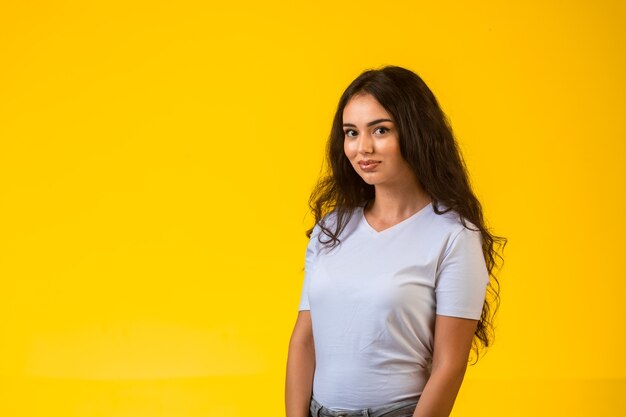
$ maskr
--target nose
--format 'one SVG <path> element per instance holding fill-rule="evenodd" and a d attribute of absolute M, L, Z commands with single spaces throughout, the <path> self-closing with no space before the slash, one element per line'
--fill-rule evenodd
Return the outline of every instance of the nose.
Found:
<path fill-rule="evenodd" d="M 373 149 L 373 141 L 371 137 L 368 133 L 361 134 L 358 140 L 358 145 L 357 149 L 360 154 L 365 154 L 372 153 Z"/>

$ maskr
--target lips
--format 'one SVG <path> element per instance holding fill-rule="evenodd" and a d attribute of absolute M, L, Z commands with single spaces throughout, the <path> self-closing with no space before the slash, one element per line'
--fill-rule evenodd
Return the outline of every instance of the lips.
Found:
<path fill-rule="evenodd" d="M 371 160 L 368 160 L 364 161 L 359 161 L 358 163 L 360 167 L 364 170 L 370 170 L 376 167 L 380 162 L 380 161 Z"/>

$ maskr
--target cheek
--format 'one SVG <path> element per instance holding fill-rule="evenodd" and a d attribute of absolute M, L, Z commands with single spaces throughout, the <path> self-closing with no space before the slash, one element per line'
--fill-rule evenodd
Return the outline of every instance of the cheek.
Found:
<path fill-rule="evenodd" d="M 349 158 L 352 158 L 353 152 L 354 154 L 352 147 L 350 143 L 346 141 L 344 141 L 344 151 L 345 155 Z"/>
<path fill-rule="evenodd" d="M 402 159 L 399 143 L 396 142 L 398 141 L 390 141 L 386 143 L 384 150 L 385 154 L 389 155 L 391 157 L 399 159 Z"/>

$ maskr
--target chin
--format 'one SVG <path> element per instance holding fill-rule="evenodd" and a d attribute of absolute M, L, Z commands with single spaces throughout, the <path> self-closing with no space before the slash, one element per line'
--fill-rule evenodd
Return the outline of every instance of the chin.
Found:
<path fill-rule="evenodd" d="M 375 179 L 369 178 L 365 178 L 361 177 L 365 183 L 367 183 L 369 185 L 376 185 L 380 183 L 380 181 Z"/>

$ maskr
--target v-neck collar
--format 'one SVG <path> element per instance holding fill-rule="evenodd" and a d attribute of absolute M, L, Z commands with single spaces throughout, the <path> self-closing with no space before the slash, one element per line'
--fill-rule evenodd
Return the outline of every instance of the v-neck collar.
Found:
<path fill-rule="evenodd" d="M 364 211 L 364 206 L 359 206 L 360 212 L 360 222 L 364 228 L 370 235 L 377 236 L 381 236 L 386 235 L 393 231 L 401 228 L 405 225 L 411 222 L 415 219 L 425 214 L 432 205 L 432 201 L 431 201 L 415 213 L 403 220 L 387 228 L 380 231 L 376 231 L 368 222 L 365 216 Z"/>

